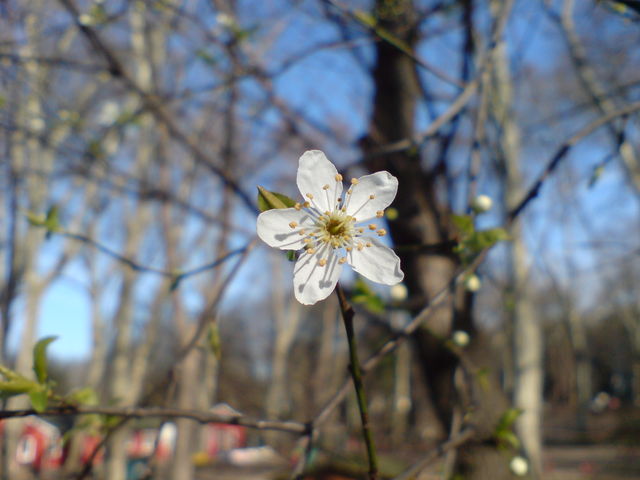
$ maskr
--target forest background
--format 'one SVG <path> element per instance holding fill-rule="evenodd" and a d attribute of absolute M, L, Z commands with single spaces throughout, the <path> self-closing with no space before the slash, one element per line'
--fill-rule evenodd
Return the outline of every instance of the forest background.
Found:
<path fill-rule="evenodd" d="M 322 149 L 348 179 L 384 168 L 399 178 L 399 193 L 385 221 L 405 272 L 406 297 L 347 275 L 342 282 L 353 306 L 373 432 L 379 449 L 410 470 L 412 465 L 466 478 L 509 478 L 511 458 L 526 457 L 532 477 L 544 474 L 544 444 L 591 442 L 598 392 L 617 400 L 603 407 L 608 442 L 637 439 L 640 399 L 640 161 L 638 143 L 640 27 L 636 2 L 472 0 L 294 1 L 173 0 L 103 1 L 6 0 L 0 3 L 0 180 L 1 364 L 31 379 L 37 340 L 56 334 L 48 349 L 55 390 L 46 387 L 47 409 L 70 408 L 75 415 L 104 408 L 128 420 L 127 406 L 172 408 L 157 419 L 177 418 L 178 440 L 169 478 L 192 478 L 196 422 L 181 417 L 185 409 L 207 412 L 214 403 L 229 403 L 252 430 L 251 444 L 269 444 L 287 459 L 298 454 L 288 475 L 293 478 L 349 453 L 366 466 L 357 407 L 348 379 L 348 353 L 337 297 L 307 308 L 293 300 L 290 261 L 256 241 L 257 185 L 298 198 L 294 180 L 298 158 L 306 149 Z M 109 422 L 98 427 L 108 434 L 105 479 L 124 479 L 127 422 L 115 430 Z M 4 417 L 41 405 L 25 394 L 5 399 Z M 3 445 L 4 473 L 11 469 L 12 428 L 6 428 Z M 474 199 L 483 194 L 494 200 L 489 212 L 474 210 Z M 66 473 L 83 475 L 77 464 Z"/>

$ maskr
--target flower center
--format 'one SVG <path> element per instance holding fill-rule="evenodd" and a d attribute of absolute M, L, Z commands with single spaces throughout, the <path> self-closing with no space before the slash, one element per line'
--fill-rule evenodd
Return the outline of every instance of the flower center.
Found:
<path fill-rule="evenodd" d="M 320 216 L 317 221 L 316 226 L 318 229 L 318 241 L 329 244 L 332 248 L 338 248 L 352 244 L 352 239 L 355 234 L 354 224 L 354 219 L 339 210 L 334 211 L 334 212 Z"/>

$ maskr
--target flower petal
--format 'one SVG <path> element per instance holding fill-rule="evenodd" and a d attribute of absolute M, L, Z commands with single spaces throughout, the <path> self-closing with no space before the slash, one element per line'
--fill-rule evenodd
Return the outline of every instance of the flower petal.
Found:
<path fill-rule="evenodd" d="M 336 204 L 337 199 L 341 197 L 343 186 L 335 166 L 330 162 L 322 151 L 316 150 L 311 150 L 306 152 L 299 158 L 299 166 L 297 174 L 297 185 L 305 201 L 309 201 L 314 206 L 321 212 L 329 211 L 333 211 Z M 328 185 L 327 190 L 322 188 Z"/>
<path fill-rule="evenodd" d="M 270 246 L 284 250 L 297 250 L 303 248 L 304 244 L 303 240 L 306 236 L 298 234 L 302 228 L 311 228 L 314 224 L 313 218 L 307 212 L 293 208 L 285 209 L 274 209 L 263 212 L 257 217 L 257 233 L 260 238 Z M 294 223 L 295 221 L 295 227 L 291 227 Z"/>
<path fill-rule="evenodd" d="M 298 260 L 294 268 L 294 290 L 295 298 L 301 303 L 305 305 L 311 305 L 328 297 L 334 289 L 341 273 L 342 267 L 338 262 L 339 258 L 334 254 L 332 249 L 325 248 L 314 254 L 303 253 Z M 327 262 L 325 266 L 320 266 L 319 261 L 322 258 L 326 258 Z"/>
<path fill-rule="evenodd" d="M 360 237 L 361 239 L 372 243 L 372 246 L 363 248 L 362 250 L 355 248 L 347 254 L 347 260 L 354 270 L 371 281 L 387 285 L 394 285 L 403 280 L 404 274 L 400 267 L 400 260 L 394 251 L 382 244 L 374 238 Z"/>
<path fill-rule="evenodd" d="M 347 206 L 347 214 L 356 218 L 358 222 L 364 221 L 376 217 L 377 211 L 382 211 L 390 205 L 396 196 L 398 186 L 398 182 L 397 178 L 386 171 L 381 171 L 373 174 L 363 176 L 359 178 L 357 183 L 351 187 L 352 192 L 345 201 Z"/>

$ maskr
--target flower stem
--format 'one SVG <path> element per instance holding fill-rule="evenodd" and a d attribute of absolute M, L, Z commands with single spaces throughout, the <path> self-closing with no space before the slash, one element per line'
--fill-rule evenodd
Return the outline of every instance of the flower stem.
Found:
<path fill-rule="evenodd" d="M 339 300 L 340 308 L 346 331 L 348 342 L 350 358 L 350 371 L 355 389 L 362 427 L 362 434 L 365 442 L 369 464 L 369 480 L 376 480 L 378 472 L 378 461 L 372 433 L 369 427 L 369 421 L 366 397 L 362 380 L 361 368 L 358 357 L 356 340 L 353 323 L 354 311 L 346 298 L 344 292 L 339 283 L 336 285 L 336 292 Z"/>

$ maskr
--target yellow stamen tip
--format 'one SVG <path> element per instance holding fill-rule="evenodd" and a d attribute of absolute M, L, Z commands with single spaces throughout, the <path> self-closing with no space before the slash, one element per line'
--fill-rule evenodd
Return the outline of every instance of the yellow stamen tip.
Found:
<path fill-rule="evenodd" d="M 299 211 L 300 209 L 301 211 L 302 205 L 300 203 L 296 203 L 294 206 L 295 209 Z"/>
<path fill-rule="evenodd" d="M 373 224 L 369 224 L 368 228 L 373 231 L 374 230 L 376 230 L 377 226 L 378 225 Z"/>
<path fill-rule="evenodd" d="M 322 190 L 327 190 L 329 189 L 329 185 L 327 184 L 325 184 L 322 188 L 324 189 Z"/>
<path fill-rule="evenodd" d="M 354 185 L 358 184 L 359 182 L 359 180 L 355 178 L 352 178 L 351 180 L 351 184 Z"/>
<path fill-rule="evenodd" d="M 306 201 L 303 204 L 304 207 L 306 208 L 310 207 L 310 202 Z"/>
<path fill-rule="evenodd" d="M 376 213 L 376 217 L 378 218 L 382 218 L 384 215 L 384 211 L 380 210 L 382 211 L 377 211 Z"/>
<path fill-rule="evenodd" d="M 308 193 L 306 195 L 307 198 L 312 199 L 314 198 L 313 195 L 314 194 Z"/>
<path fill-rule="evenodd" d="M 385 229 L 380 229 L 376 232 L 378 235 L 379 236 L 383 236 L 387 234 L 385 233 L 387 233 Z"/>
<path fill-rule="evenodd" d="M 338 182 L 342 181 L 343 179 L 342 175 L 338 173 L 338 174 L 335 175 L 335 180 Z"/>
<path fill-rule="evenodd" d="M 371 200 L 375 199 L 375 195 L 373 194 L 372 193 L 369 197 L 370 201 Z"/>
<path fill-rule="evenodd" d="M 318 261 L 318 265 L 321 267 L 324 267 L 326 265 L 327 261 L 327 260 L 323 258 Z"/>
<path fill-rule="evenodd" d="M 343 257 L 339 259 L 338 262 L 340 264 L 344 264 L 346 261 L 346 257 Z"/>
<path fill-rule="evenodd" d="M 307 253 L 311 254 L 315 254 L 315 249 L 313 248 L 308 248 L 307 251 Z"/>
<path fill-rule="evenodd" d="M 297 225 L 297 222 L 293 221 L 289 223 L 290 228 L 294 228 L 297 227 L 298 223 Z"/>

